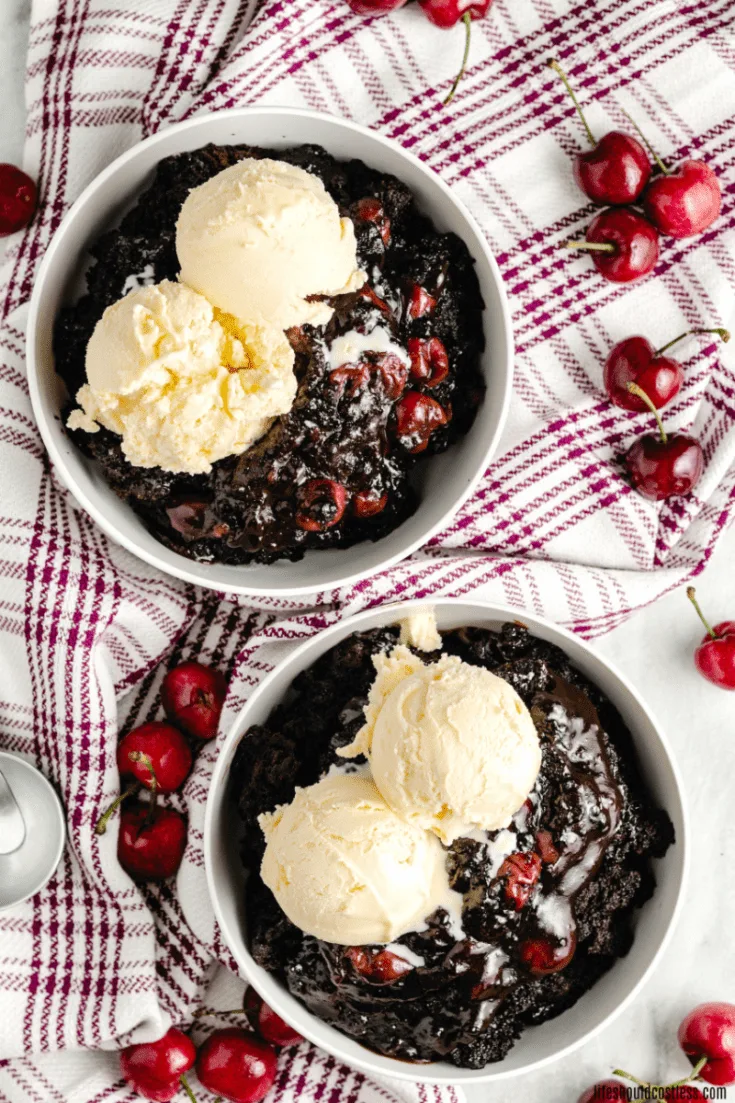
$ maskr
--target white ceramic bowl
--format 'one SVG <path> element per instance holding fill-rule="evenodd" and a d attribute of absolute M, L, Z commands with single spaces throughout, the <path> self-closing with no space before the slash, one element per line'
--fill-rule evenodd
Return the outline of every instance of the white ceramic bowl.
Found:
<path fill-rule="evenodd" d="M 153 565 L 183 580 L 222 591 L 259 595 L 301 595 L 352 583 L 404 558 L 442 528 L 469 495 L 489 463 L 501 433 L 510 396 L 512 372 L 512 329 L 502 279 L 480 227 L 448 187 L 415 157 L 387 139 L 353 123 L 303 110 L 266 107 L 238 109 L 199 117 L 164 130 L 123 154 L 91 183 L 65 216 L 40 266 L 31 301 L 27 347 L 28 372 L 32 404 L 45 445 L 63 481 L 79 503 L 111 538 Z M 441 231 L 454 231 L 464 240 L 474 258 L 483 299 L 486 345 L 482 366 L 488 390 L 471 431 L 453 447 L 415 470 L 422 502 L 414 515 L 377 543 L 364 542 L 347 549 L 310 551 L 298 563 L 284 561 L 271 565 L 232 566 L 196 563 L 164 547 L 146 528 L 137 515 L 112 492 L 98 469 L 73 446 L 59 419 L 64 387 L 55 372 L 52 350 L 52 329 L 59 307 L 80 295 L 87 248 L 101 232 L 115 224 L 150 182 L 157 162 L 167 156 L 209 144 L 247 143 L 275 147 L 318 142 L 339 159 L 360 158 L 374 168 L 395 174 L 413 190 L 419 205 Z"/>
<path fill-rule="evenodd" d="M 406 612 L 426 604 L 418 602 L 387 606 L 350 617 L 303 643 L 259 685 L 240 714 L 221 750 L 211 783 L 204 828 L 204 852 L 209 888 L 221 932 L 245 978 L 258 990 L 266 1001 L 305 1037 L 347 1063 L 371 1074 L 432 1083 L 471 1083 L 495 1081 L 537 1069 L 581 1046 L 614 1018 L 635 998 L 667 944 L 680 908 L 688 859 L 686 819 L 679 774 L 664 736 L 632 685 L 578 637 L 540 618 L 505 607 L 446 599 L 434 603 L 439 628 L 448 629 L 466 625 L 496 628 L 506 621 L 521 618 L 533 633 L 562 647 L 575 665 L 609 695 L 632 731 L 643 774 L 656 801 L 669 812 L 677 839 L 664 858 L 654 863 L 658 886 L 652 899 L 635 916 L 635 939 L 631 951 L 570 1009 L 547 1023 L 527 1029 L 506 1058 L 481 1070 L 459 1069 L 447 1063 L 416 1065 L 377 1055 L 312 1015 L 272 976 L 255 963 L 247 948 L 242 903 L 246 886 L 237 851 L 238 823 L 226 794 L 230 766 L 241 735 L 254 723 L 263 722 L 286 692 L 296 675 L 350 633 L 396 623 Z"/>

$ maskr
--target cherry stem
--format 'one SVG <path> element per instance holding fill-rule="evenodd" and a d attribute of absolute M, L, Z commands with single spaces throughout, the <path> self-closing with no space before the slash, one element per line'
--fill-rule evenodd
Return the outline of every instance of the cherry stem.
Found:
<path fill-rule="evenodd" d="M 714 334 L 720 337 L 725 344 L 730 340 L 730 335 L 729 331 L 721 327 L 715 328 L 694 328 L 689 330 L 675 338 L 657 350 L 655 355 L 658 356 L 689 335 L 702 334 Z"/>
<path fill-rule="evenodd" d="M 596 251 L 610 253 L 614 253 L 617 247 L 612 243 L 608 242 L 570 241 L 562 243 L 563 247 L 591 251 Z"/>
<path fill-rule="evenodd" d="M 649 152 L 662 172 L 666 175 L 670 175 L 671 171 L 662 160 L 648 139 L 642 131 L 639 125 L 624 108 L 623 113 L 633 126 L 647 148 Z"/>
<path fill-rule="evenodd" d="M 465 27 L 465 43 L 463 56 L 460 68 L 457 74 L 450 90 L 447 96 L 443 101 L 443 105 L 448 105 L 453 98 L 461 80 L 465 72 L 470 50 L 471 32 L 471 15 L 470 11 L 466 11 L 462 17 L 462 21 Z"/>
<path fill-rule="evenodd" d="M 696 598 L 696 589 L 692 586 L 687 587 L 687 596 L 694 607 L 707 632 L 713 640 L 719 638 L 706 619 Z M 704 1062 L 707 1062 L 705 1057 L 699 1063 L 697 1067 L 697 1073 Z"/>
<path fill-rule="evenodd" d="M 547 66 L 556 72 L 562 81 L 570 97 L 581 120 L 589 141 L 592 146 L 596 146 L 596 140 L 590 128 L 572 87 L 566 74 L 556 59 L 550 58 L 547 62 Z"/>
<path fill-rule="evenodd" d="M 627 386 L 628 391 L 641 399 L 655 416 L 661 436 L 661 443 L 666 444 L 668 439 L 660 414 L 649 395 L 639 386 L 631 381 Z"/>
<path fill-rule="evenodd" d="M 150 791 L 155 796 L 158 786 L 155 771 L 151 760 L 149 756 L 143 752 L 139 751 L 132 751 L 127 754 L 130 761 L 136 763 L 140 762 L 150 772 Z"/>
<path fill-rule="evenodd" d="M 666 1085 L 666 1088 L 675 1088 L 687 1085 L 688 1084 L 695 1080 L 699 1080 L 699 1073 L 709 1059 L 706 1055 L 699 1059 L 688 1077 Z"/>
<path fill-rule="evenodd" d="M 99 819 L 95 827 L 95 833 L 101 836 L 105 834 L 109 820 L 116 810 L 127 798 L 136 794 L 141 789 L 141 783 L 136 781 L 119 795 L 106 810 Z"/>
<path fill-rule="evenodd" d="M 654 1085 L 649 1082 L 642 1081 L 624 1070 L 618 1069 L 613 1069 L 613 1075 L 626 1079 L 644 1089 L 649 1091 L 655 1087 L 658 1091 L 685 1086 L 695 1080 L 699 1080 L 699 1073 L 707 1062 L 708 1058 L 704 1055 L 694 1067 L 688 1077 L 666 1085 Z"/>
<path fill-rule="evenodd" d="M 180 1083 L 191 1103 L 197 1103 L 196 1097 L 185 1075 L 180 1075 Z"/>

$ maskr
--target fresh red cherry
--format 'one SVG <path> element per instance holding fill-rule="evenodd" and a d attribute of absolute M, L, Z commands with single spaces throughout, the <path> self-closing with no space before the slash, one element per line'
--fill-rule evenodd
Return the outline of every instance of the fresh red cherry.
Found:
<path fill-rule="evenodd" d="M 403 6 L 408 0 L 348 0 L 349 5 L 357 14 L 366 15 L 386 14 Z"/>
<path fill-rule="evenodd" d="M 526 968 L 534 975 L 549 975 L 560 971 L 568 965 L 575 953 L 577 940 L 575 932 L 572 928 L 564 940 L 541 938 L 527 939 L 519 945 L 519 956 Z"/>
<path fill-rule="evenodd" d="M 628 1090 L 622 1082 L 615 1080 L 609 1079 L 597 1083 L 585 1091 L 577 1103 L 628 1103 Z"/>
<path fill-rule="evenodd" d="M 187 734 L 204 741 L 212 739 L 216 736 L 221 713 L 227 690 L 227 683 L 222 673 L 211 667 L 192 661 L 186 661 L 167 672 L 162 685 L 161 698 L 167 717 Z"/>
<path fill-rule="evenodd" d="M 720 1086 L 727 1086 L 735 1083 L 735 1005 L 725 1002 L 712 1002 L 699 1005 L 681 1023 L 678 1033 L 679 1043 L 693 1066 L 698 1069 L 698 1075 L 710 1084 Z M 705 1063 L 698 1067 L 704 1058 Z"/>
<path fill-rule="evenodd" d="M 443 102 L 445 106 L 451 101 L 466 69 L 471 39 L 471 21 L 483 18 L 491 8 L 492 0 L 419 0 L 419 6 L 434 25 L 444 29 L 449 29 L 461 22 L 465 25 L 465 43 L 462 63 L 448 94 Z"/>
<path fill-rule="evenodd" d="M 183 783 L 191 770 L 192 758 L 189 746 L 181 732 L 171 725 L 163 722 L 152 722 L 131 730 L 119 743 L 117 753 L 117 765 L 122 781 L 132 781 L 111 804 L 98 820 L 95 830 L 98 835 L 104 835 L 111 816 L 120 805 L 143 786 L 152 791 L 154 801 L 158 792 L 169 793 L 175 792 Z"/>
<path fill-rule="evenodd" d="M 449 373 L 449 358 L 443 342 L 438 337 L 432 337 L 428 339 L 418 338 L 409 338 L 407 347 L 411 363 L 411 375 L 415 380 L 424 382 L 426 386 L 432 387 L 437 385 L 445 379 Z"/>
<path fill-rule="evenodd" d="M 313 479 L 298 489 L 299 508 L 296 514 L 296 523 L 301 529 L 311 532 L 322 532 L 334 526 L 342 519 L 347 501 L 347 492 L 343 485 L 331 479 Z"/>
<path fill-rule="evenodd" d="M 245 991 L 243 1008 L 254 1030 L 258 1032 L 264 1040 L 274 1046 L 285 1047 L 296 1045 L 303 1041 L 303 1037 L 279 1016 L 263 999 L 254 988 L 249 986 Z"/>
<path fill-rule="evenodd" d="M 250 1033 L 238 1028 L 226 1028 L 215 1031 L 199 1048 L 196 1063 L 196 1071 L 201 1084 L 212 1093 L 234 1103 L 257 1103 L 265 1097 L 275 1081 L 277 1062 L 275 1051 Z"/>
<path fill-rule="evenodd" d="M 735 621 L 725 621 L 711 627 L 705 618 L 697 601 L 695 588 L 691 586 L 687 590 L 687 596 L 692 603 L 706 629 L 706 633 L 695 653 L 695 664 L 702 675 L 717 686 L 731 690 L 735 689 Z"/>
<path fill-rule="evenodd" d="M 135 1092 L 147 1099 L 160 1103 L 170 1103 L 182 1086 L 193 1099 L 185 1074 L 194 1066 L 196 1058 L 195 1046 L 187 1035 L 175 1028 L 170 1028 L 162 1038 L 154 1042 L 133 1044 L 120 1051 L 120 1064 L 123 1077 Z"/>
<path fill-rule="evenodd" d="M 642 144 L 631 135 L 618 131 L 607 132 L 598 142 L 591 131 L 566 74 L 557 61 L 551 58 L 547 63 L 561 78 L 581 120 L 592 149 L 574 158 L 574 176 L 581 190 L 596 203 L 603 205 L 620 206 L 633 203 L 640 197 L 651 175 L 651 166 L 649 156 Z"/>
<path fill-rule="evenodd" d="M 192 765 L 192 755 L 188 743 L 179 729 L 168 723 L 156 721 L 141 726 L 126 734 L 118 745 L 117 762 L 121 778 L 133 778 L 149 789 L 156 789 L 160 793 L 172 793 L 179 789 L 188 776 Z"/>
<path fill-rule="evenodd" d="M 412 453 L 418 453 L 426 449 L 431 434 L 434 430 L 447 423 L 449 419 L 447 412 L 433 399 L 428 396 L 415 391 L 408 391 L 396 406 L 396 418 L 397 434 L 404 447 Z"/>
<path fill-rule="evenodd" d="M 641 336 L 630 337 L 616 344 L 608 355 L 604 370 L 604 385 L 610 400 L 619 407 L 639 412 L 649 409 L 643 399 L 629 389 L 629 384 L 634 383 L 647 394 L 654 406 L 659 409 L 671 401 L 680 390 L 684 376 L 682 365 L 677 360 L 662 355 L 665 351 L 686 337 L 693 334 L 714 333 L 726 342 L 731 338 L 727 330 L 720 328 L 695 328 L 673 339 L 656 351 L 649 340 Z"/>
<path fill-rule="evenodd" d="M 356 493 L 351 501 L 355 515 L 362 519 L 373 516 L 383 511 L 388 501 L 388 494 L 384 493 L 380 495 L 376 495 L 372 491 L 364 490 Z"/>
<path fill-rule="evenodd" d="M 391 223 L 385 212 L 383 205 L 378 199 L 370 197 L 359 200 L 355 206 L 356 217 L 365 222 L 370 222 L 376 225 L 385 246 L 389 245 L 391 237 Z"/>
<path fill-rule="evenodd" d="M 515 903 L 516 910 L 522 909 L 527 902 L 540 875 L 542 866 L 542 859 L 534 852 L 528 853 L 518 852 L 512 854 L 503 861 L 497 875 L 506 879 L 505 888 L 506 899 Z"/>
<path fill-rule="evenodd" d="M 414 282 L 410 286 L 407 294 L 406 303 L 406 315 L 409 320 L 414 320 L 431 314 L 434 310 L 436 306 L 436 298 L 428 292 L 425 288 Z"/>
<path fill-rule="evenodd" d="M 12 164 L 0 163 L 0 238 L 24 228 L 31 221 L 37 205 L 37 189 L 33 180 L 24 172 Z"/>
<path fill-rule="evenodd" d="M 118 859 L 122 867 L 134 880 L 164 880 L 174 876 L 178 870 L 185 850 L 187 837 L 186 821 L 180 813 L 170 808 L 157 807 L 153 809 L 147 804 L 137 801 L 126 806 L 121 813 L 120 830 L 118 840 Z"/>
<path fill-rule="evenodd" d="M 649 221 L 636 211 L 626 208 L 610 208 L 597 215 L 588 228 L 585 242 L 565 242 L 566 247 L 590 251 L 595 265 L 602 275 L 610 281 L 624 283 L 639 279 L 651 272 L 659 258 L 659 239 L 657 230 Z"/>
<path fill-rule="evenodd" d="M 659 435 L 648 434 L 641 437 L 630 447 L 623 460 L 634 487 L 642 496 L 652 500 L 659 501 L 689 493 L 698 483 L 704 468 L 704 454 L 698 441 L 686 434 L 678 433 L 667 435 L 659 414 L 648 395 L 634 383 L 629 383 L 629 389 L 640 397 L 655 415 L 658 424 Z"/>
<path fill-rule="evenodd" d="M 392 983 L 413 969 L 413 965 L 400 956 L 386 949 L 374 954 L 362 947 L 349 947 L 345 952 L 345 956 L 349 959 L 358 973 L 375 982 L 383 984 Z"/>
<path fill-rule="evenodd" d="M 656 177 L 650 182 L 644 196 L 643 204 L 646 215 L 661 233 L 677 238 L 684 238 L 701 233 L 715 221 L 721 210 L 721 186 L 713 170 L 704 161 L 686 160 L 674 171 L 664 170 L 664 174 Z"/>

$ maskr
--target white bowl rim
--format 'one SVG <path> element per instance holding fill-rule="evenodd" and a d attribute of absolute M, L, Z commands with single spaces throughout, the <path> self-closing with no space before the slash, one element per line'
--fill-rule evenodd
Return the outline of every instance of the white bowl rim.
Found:
<path fill-rule="evenodd" d="M 0 749 L 0 768 L 4 760 L 11 760 L 14 764 L 18 764 L 34 776 L 34 783 L 38 782 L 42 788 L 46 788 L 53 799 L 51 803 L 57 820 L 58 832 L 56 846 L 49 856 L 54 858 L 46 871 L 41 875 L 33 888 L 25 893 L 10 904 L 0 906 L 0 913 L 8 912 L 42 891 L 57 870 L 66 844 L 67 833 L 66 822 L 63 806 L 60 798 L 54 787 L 49 780 L 34 763 L 20 754 Z"/>
<path fill-rule="evenodd" d="M 475 490 L 495 453 L 506 424 L 512 392 L 514 360 L 514 341 L 511 314 L 504 281 L 486 237 L 475 217 L 438 174 L 403 146 L 366 126 L 326 113 L 308 109 L 268 105 L 234 108 L 200 114 L 162 129 L 135 144 L 115 159 L 87 185 L 63 217 L 44 255 L 35 278 L 29 309 L 26 342 L 27 371 L 31 404 L 45 447 L 64 484 L 81 507 L 111 539 L 154 567 L 185 582 L 224 593 L 235 593 L 257 597 L 300 597 L 352 585 L 388 569 L 406 559 L 449 523 Z M 43 410 L 35 352 L 35 337 L 47 273 L 57 252 L 63 247 L 65 229 L 85 206 L 92 195 L 125 165 L 139 156 L 140 152 L 164 141 L 171 133 L 205 128 L 213 117 L 239 118 L 261 116 L 284 116 L 320 119 L 338 128 L 344 128 L 399 153 L 438 186 L 449 203 L 460 212 L 472 232 L 495 281 L 507 352 L 505 364 L 496 364 L 496 370 L 503 373 L 503 395 L 496 407 L 498 414 L 495 430 L 490 436 L 474 475 L 457 495 L 452 506 L 431 526 L 397 552 L 382 560 L 369 570 L 336 571 L 327 582 L 290 585 L 287 591 L 243 582 L 223 588 L 190 565 L 195 562 L 178 555 L 176 563 L 161 560 L 156 554 L 142 547 L 118 528 L 116 522 L 95 505 L 67 469 L 64 457 L 56 442 L 56 435 L 61 430 L 46 419 Z"/>
<path fill-rule="evenodd" d="M 222 936 L 247 983 L 259 990 L 258 984 L 250 969 L 253 957 L 241 958 L 232 948 L 212 872 L 212 853 L 215 794 L 226 782 L 224 775 L 229 766 L 228 752 L 243 730 L 245 717 L 286 665 L 301 669 L 300 660 L 315 644 L 349 629 L 353 633 L 387 610 L 394 611 L 396 623 L 412 611 L 459 605 L 472 606 L 482 618 L 528 622 L 532 631 L 537 626 L 579 646 L 610 672 L 647 716 L 659 739 L 674 780 L 681 809 L 681 838 L 677 835 L 676 844 L 681 854 L 681 871 L 675 904 L 670 913 L 664 934 L 645 968 L 629 992 L 601 1022 L 556 1052 L 518 1068 L 493 1071 L 492 1063 L 479 1070 L 460 1069 L 441 1061 L 430 1065 L 413 1064 L 375 1054 L 382 1062 L 392 1061 L 391 1071 L 374 1063 L 372 1052 L 363 1046 L 364 1057 L 340 1052 L 339 1047 L 314 1036 L 310 1028 L 312 1020 L 322 1021 L 301 1004 L 302 1018 L 297 1019 L 268 993 L 268 1002 L 279 1015 L 314 1044 L 341 1060 L 377 1078 L 391 1076 L 396 1079 L 426 1084 L 477 1084 L 503 1081 L 538 1071 L 571 1054 L 600 1034 L 632 1004 L 655 970 L 670 942 L 682 911 L 690 866 L 690 834 L 689 815 L 681 773 L 669 742 L 655 715 L 629 680 L 614 663 L 602 657 L 581 637 L 545 617 L 520 608 L 478 599 L 437 598 L 432 600 L 420 599 L 375 606 L 337 621 L 300 644 L 260 682 L 238 714 L 219 749 L 211 779 L 203 829 L 203 849 L 208 891 Z"/>

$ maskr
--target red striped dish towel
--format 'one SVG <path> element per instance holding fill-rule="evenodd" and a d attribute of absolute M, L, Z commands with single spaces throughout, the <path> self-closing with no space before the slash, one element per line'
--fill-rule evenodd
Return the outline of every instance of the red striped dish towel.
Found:
<path fill-rule="evenodd" d="M 613 459 L 645 424 L 641 416 L 610 408 L 601 389 L 602 363 L 612 343 L 643 328 L 655 343 L 701 323 L 734 326 L 732 288 L 735 271 L 735 17 L 731 0 L 496 0 L 489 18 L 474 24 L 470 68 L 450 109 L 441 106 L 461 51 L 461 37 L 430 27 L 415 4 L 385 18 L 365 20 L 334 0 L 34 0 L 28 74 L 26 168 L 41 181 L 43 204 L 34 224 L 10 246 L 0 284 L 0 461 L 4 472 L 0 562 L 0 747 L 30 756 L 56 782 L 67 804 L 71 839 L 58 874 L 39 897 L 0 918 L 0 1099 L 85 1103 L 129 1099 L 112 1052 L 122 1043 L 160 1035 L 169 1023 L 186 1023 L 204 999 L 230 1007 L 237 990 L 206 900 L 202 863 L 203 809 L 216 745 L 205 748 L 180 800 L 191 818 L 187 853 L 176 883 L 143 890 L 133 885 L 115 861 L 115 831 L 99 840 L 92 825 L 117 788 L 115 745 L 119 729 L 153 715 L 162 666 L 191 655 L 216 663 L 233 675 L 223 730 L 262 676 L 294 645 L 338 616 L 389 599 L 473 594 L 547 614 L 593 637 L 702 568 L 727 523 L 735 490 L 735 401 L 732 354 L 708 342 L 686 345 L 686 384 L 668 412 L 668 424 L 692 428 L 704 445 L 708 468 L 695 496 L 655 507 L 634 494 L 620 477 Z M 61 489 L 45 458 L 28 399 L 23 351 L 26 306 L 37 264 L 71 200 L 111 159 L 142 137 L 192 113 L 258 102 L 306 106 L 355 119 L 406 145 L 440 174 L 474 211 L 495 251 L 511 297 L 517 345 L 515 400 L 499 456 L 457 519 L 414 559 L 344 592 L 321 594 L 297 608 L 222 599 L 162 576 L 109 542 Z M 571 180 L 570 155 L 583 140 L 571 107 L 544 61 L 554 53 L 572 70 L 596 130 L 624 124 L 623 108 L 632 112 L 666 158 L 699 154 L 716 166 L 724 185 L 723 214 L 709 232 L 689 242 L 664 241 L 656 276 L 626 290 L 602 281 L 588 262 L 556 248 L 562 240 L 581 235 L 592 213 Z M 283 1059 L 277 1093 L 287 1103 L 301 1093 L 338 1103 L 421 1098 L 413 1085 L 377 1087 L 306 1046 Z"/>

